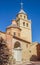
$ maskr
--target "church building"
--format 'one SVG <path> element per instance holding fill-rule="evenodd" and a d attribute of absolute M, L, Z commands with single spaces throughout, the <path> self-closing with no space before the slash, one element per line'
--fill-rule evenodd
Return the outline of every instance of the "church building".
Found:
<path fill-rule="evenodd" d="M 9 49 L 10 53 L 12 53 L 13 57 L 16 61 L 21 61 L 19 62 L 24 61 L 33 61 L 31 60 L 35 61 L 40 59 L 40 44 L 37 43 L 39 42 L 32 42 L 32 33 L 31 24 L 31 20 L 28 19 L 28 15 L 27 14 L 23 9 L 22 7 L 21 7 L 20 11 L 17 13 L 16 17 L 17 18 L 12 20 L 10 25 L 7 27 L 5 32 L 0 31 L 0 35 L 7 43 L 7 45 Z M 22 3 L 20 4 L 22 5 Z"/>

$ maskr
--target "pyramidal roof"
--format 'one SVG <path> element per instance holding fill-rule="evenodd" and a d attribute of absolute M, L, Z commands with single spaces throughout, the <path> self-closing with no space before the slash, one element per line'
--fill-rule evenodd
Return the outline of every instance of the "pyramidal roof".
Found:
<path fill-rule="evenodd" d="M 26 13 L 22 8 L 19 12 L 19 15 L 21 13 L 26 14 Z"/>
<path fill-rule="evenodd" d="M 23 3 L 21 1 L 20 5 L 21 3 L 21 11 L 20 9 L 19 14 L 21 13 L 26 14 L 26 13 L 23 9 Z"/>

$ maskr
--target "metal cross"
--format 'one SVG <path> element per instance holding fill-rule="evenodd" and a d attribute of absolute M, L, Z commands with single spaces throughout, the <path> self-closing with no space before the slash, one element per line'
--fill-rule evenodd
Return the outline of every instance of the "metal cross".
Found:
<path fill-rule="evenodd" d="M 23 3 L 21 1 L 21 9 L 23 9 Z"/>

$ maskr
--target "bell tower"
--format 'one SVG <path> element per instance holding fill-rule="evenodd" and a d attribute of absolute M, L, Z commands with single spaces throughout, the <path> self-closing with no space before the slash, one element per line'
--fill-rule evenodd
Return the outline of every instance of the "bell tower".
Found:
<path fill-rule="evenodd" d="M 17 21 L 18 26 L 21 28 L 21 34 L 20 34 L 22 39 L 23 39 L 29 42 L 32 42 L 32 38 L 31 31 L 31 20 L 28 20 L 28 16 L 27 15 L 23 9 L 23 3 L 21 3 L 21 8 L 18 14 L 17 15 L 16 19 Z"/>

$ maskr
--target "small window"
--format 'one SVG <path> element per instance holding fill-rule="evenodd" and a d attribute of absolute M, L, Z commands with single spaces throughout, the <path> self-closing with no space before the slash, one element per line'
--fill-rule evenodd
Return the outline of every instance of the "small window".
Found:
<path fill-rule="evenodd" d="M 19 16 L 22 17 L 22 15 Z"/>
<path fill-rule="evenodd" d="M 14 33 L 14 37 L 16 35 L 15 31 Z"/>
<path fill-rule="evenodd" d="M 26 23 L 27 28 L 28 27 L 28 23 Z"/>
<path fill-rule="evenodd" d="M 23 26 L 25 26 L 25 22 L 23 22 Z"/>
<path fill-rule="evenodd" d="M 25 15 L 24 18 L 25 20 Z"/>

